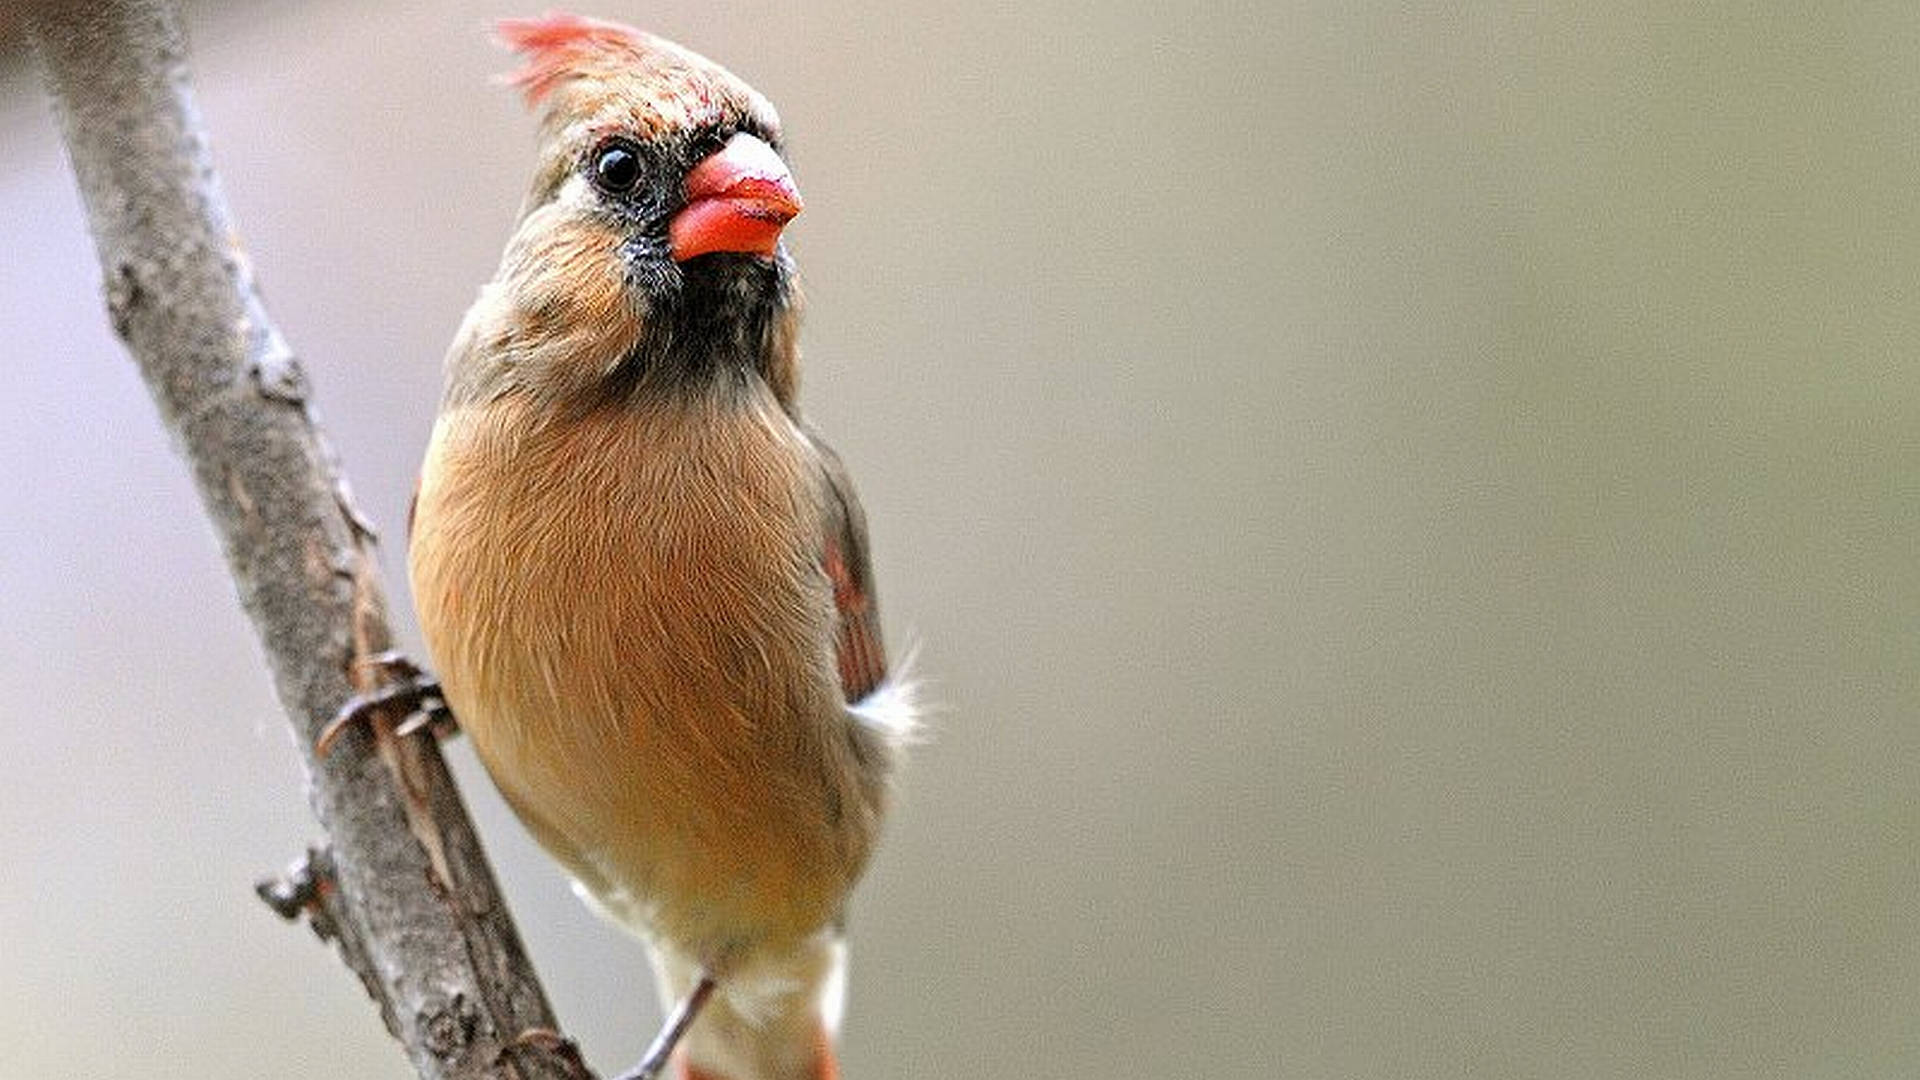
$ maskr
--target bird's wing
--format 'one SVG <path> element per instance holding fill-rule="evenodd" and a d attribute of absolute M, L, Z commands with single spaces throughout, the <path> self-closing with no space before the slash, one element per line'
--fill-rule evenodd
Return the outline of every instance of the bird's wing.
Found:
<path fill-rule="evenodd" d="M 817 435 L 807 432 L 818 453 L 824 488 L 824 534 L 821 559 L 823 568 L 832 586 L 838 621 L 836 636 L 836 661 L 845 699 L 849 704 L 861 702 L 885 681 L 888 669 L 881 633 L 876 592 L 870 566 L 865 516 L 842 461 Z"/>

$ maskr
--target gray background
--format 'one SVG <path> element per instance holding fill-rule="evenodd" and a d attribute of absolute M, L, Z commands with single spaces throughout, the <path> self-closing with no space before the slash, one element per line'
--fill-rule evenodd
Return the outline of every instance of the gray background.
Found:
<path fill-rule="evenodd" d="M 1920 826 L 1920 489 L 1920 184 L 1920 7 L 1621 3 L 1550 16 L 1513 2 L 1426 13 L 1397 4 L 621 3 L 602 8 L 721 58 L 780 105 L 809 209 L 789 234 L 810 294 L 806 405 L 854 465 L 869 507 L 892 640 L 914 639 L 943 712 L 854 911 L 855 965 L 845 1058 L 849 1077 L 1899 1076 L 1920 1071 L 1916 826 Z M 105 329 L 91 252 L 46 110 L 17 51 L 0 74 L 0 462 L 0 1077 L 395 1077 L 407 1071 L 353 981 L 316 944 L 253 901 L 249 884 L 313 837 L 288 739 L 209 535 L 132 369 Z M 530 164 L 531 129 L 481 31 L 496 6 L 332 3 L 195 7 L 196 72 L 219 164 L 273 309 L 314 375 L 319 407 L 388 546 L 389 580 L 405 610 L 398 537 L 448 338 L 503 243 Z M 640 952 L 579 909 L 455 743 L 453 753 L 559 1014 L 603 1068 L 636 1057 L 655 1021 Z"/>

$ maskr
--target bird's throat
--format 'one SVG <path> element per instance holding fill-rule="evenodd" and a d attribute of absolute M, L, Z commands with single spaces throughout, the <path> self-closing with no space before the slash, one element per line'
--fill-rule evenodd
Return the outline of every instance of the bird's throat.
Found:
<path fill-rule="evenodd" d="M 653 299 L 634 347 L 613 375 L 622 388 L 647 393 L 683 393 L 690 388 L 762 382 L 773 388 L 782 405 L 791 405 L 797 314 L 786 268 L 773 260 L 737 254 L 717 254 L 689 261 L 678 287 Z"/>

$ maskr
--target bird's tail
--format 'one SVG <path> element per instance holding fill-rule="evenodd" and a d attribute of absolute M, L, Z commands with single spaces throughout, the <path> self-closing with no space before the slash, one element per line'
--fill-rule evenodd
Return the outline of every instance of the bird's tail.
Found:
<path fill-rule="evenodd" d="M 847 946 L 837 930 L 827 930 L 795 951 L 775 959 L 764 959 L 727 970 L 674 1056 L 679 1080 L 839 1080 L 835 1045 L 844 1002 Z M 699 969 L 656 948 L 652 950 L 657 981 L 669 1008 L 688 993 L 699 978 Z"/>

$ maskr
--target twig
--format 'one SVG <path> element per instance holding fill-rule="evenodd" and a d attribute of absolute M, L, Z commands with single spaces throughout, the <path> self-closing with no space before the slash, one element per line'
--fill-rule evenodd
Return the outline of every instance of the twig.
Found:
<path fill-rule="evenodd" d="M 359 662 L 389 648 L 389 632 L 371 536 L 307 407 L 307 378 L 258 299 L 215 174 L 189 86 L 177 13 L 167 0 L 100 0 L 31 6 L 27 19 L 83 198 L 104 273 L 110 319 L 138 363 L 219 533 L 242 602 L 263 641 L 277 690 L 305 754 L 311 804 L 328 836 L 328 847 L 282 888 L 268 885 L 280 907 L 308 913 L 317 931 L 337 939 L 423 1078 L 581 1078 L 589 1075 L 556 1027 L 441 755 L 431 739 L 395 737 L 389 719 L 366 725 L 322 757 L 311 748 L 345 698 L 371 687 L 379 668 Z"/>

